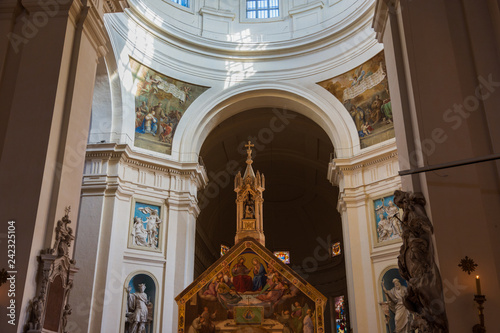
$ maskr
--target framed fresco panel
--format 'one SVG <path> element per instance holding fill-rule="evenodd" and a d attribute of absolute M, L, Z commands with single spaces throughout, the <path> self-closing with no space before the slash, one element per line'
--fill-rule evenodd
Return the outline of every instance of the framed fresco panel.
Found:
<path fill-rule="evenodd" d="M 162 205 L 155 203 L 139 200 L 132 200 L 132 214 L 129 229 L 128 247 L 136 249 L 158 252 L 162 251 L 164 240 L 164 230 L 166 230 L 166 215 Z"/>
<path fill-rule="evenodd" d="M 395 137 L 392 111 L 392 107 L 387 78 L 384 51 L 357 67 L 336 77 L 317 83 L 336 97 L 344 106 L 351 116 L 355 125 L 360 141 L 361 148 L 365 148 Z"/>
<path fill-rule="evenodd" d="M 402 227 L 400 219 L 402 215 L 401 211 L 394 203 L 394 195 L 392 194 L 373 200 L 372 210 L 372 214 L 374 222 L 373 226 L 375 242 L 376 246 L 389 244 L 401 241 Z"/>
<path fill-rule="evenodd" d="M 178 125 L 185 112 L 189 107 L 208 87 L 201 86 L 185 82 L 169 77 L 150 68 L 130 57 L 130 66 L 134 80 L 135 94 L 135 135 L 134 146 L 153 151 L 171 155 L 172 143 Z"/>

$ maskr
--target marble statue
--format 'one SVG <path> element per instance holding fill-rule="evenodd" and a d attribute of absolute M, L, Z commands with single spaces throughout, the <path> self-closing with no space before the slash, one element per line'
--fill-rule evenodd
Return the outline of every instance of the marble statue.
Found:
<path fill-rule="evenodd" d="M 149 245 L 148 240 L 148 234 L 145 228 L 144 227 L 143 222 L 140 217 L 135 217 L 134 219 L 134 223 L 132 233 L 134 244 L 140 246 L 147 246 Z"/>
<path fill-rule="evenodd" d="M 387 207 L 385 207 L 385 211 L 391 224 L 393 230 L 393 234 L 399 236 L 403 235 L 402 234 L 402 228 L 401 223 L 399 219 L 399 209 L 398 207 L 394 205 L 393 201 L 389 201 Z"/>
<path fill-rule="evenodd" d="M 393 289 L 388 290 L 385 288 L 384 281 L 382 281 L 382 287 L 387 299 L 389 305 L 389 309 L 395 314 L 394 322 L 395 320 L 395 333 L 409 333 L 410 329 L 409 320 L 410 314 L 408 310 L 404 305 L 404 298 L 407 292 L 407 288 L 400 283 L 399 279 L 395 278 L 392 281 L 394 285 Z"/>
<path fill-rule="evenodd" d="M 137 208 L 144 214 L 150 214 L 146 219 L 146 231 L 148 239 L 147 244 L 148 247 L 157 248 L 158 246 L 159 228 L 159 224 L 162 222 L 158 214 L 158 210 L 148 207 Z"/>
<path fill-rule="evenodd" d="M 390 221 L 386 218 L 385 218 L 384 214 L 380 212 L 379 215 L 380 220 L 379 220 L 377 228 L 377 232 L 379 237 L 379 241 L 382 242 L 391 239 L 391 236 L 393 233 L 392 225 Z"/>
<path fill-rule="evenodd" d="M 394 203 L 403 210 L 402 227 L 403 231 L 402 235 L 403 241 L 398 258 L 399 271 L 401 276 L 408 282 L 407 294 L 404 298 L 404 306 L 414 313 L 414 322 L 411 328 L 416 328 L 420 332 L 438 332 L 445 333 L 449 332 L 444 301 L 442 283 L 439 270 L 435 262 L 434 246 L 432 241 L 433 227 L 424 209 L 426 201 L 421 193 L 410 193 L 397 190 L 394 194 L 395 198 Z"/>
<path fill-rule="evenodd" d="M 131 289 L 130 285 L 126 290 L 127 294 L 127 308 L 128 308 L 126 316 L 129 323 L 129 333 L 146 333 L 146 325 L 149 321 L 148 311 L 151 306 L 147 295 L 145 292 L 146 287 L 145 284 L 139 284 L 138 286 L 139 292 L 131 293 Z"/>

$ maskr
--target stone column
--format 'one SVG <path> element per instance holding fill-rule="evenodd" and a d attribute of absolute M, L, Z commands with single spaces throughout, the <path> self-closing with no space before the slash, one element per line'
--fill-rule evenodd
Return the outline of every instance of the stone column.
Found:
<path fill-rule="evenodd" d="M 378 303 L 380 299 L 380 286 L 377 286 L 378 274 L 389 265 L 395 265 L 400 243 L 383 246 L 379 246 L 376 241 L 376 223 L 373 214 L 373 200 L 392 194 L 396 189 L 400 188 L 400 179 L 397 175 L 397 155 L 395 143 L 393 142 L 351 158 L 335 159 L 330 163 L 328 178 L 335 185 L 339 186 L 339 199 L 337 208 L 341 215 L 345 256 L 350 322 L 354 332 L 379 332 L 382 326 Z"/>
<path fill-rule="evenodd" d="M 177 192 L 168 199 L 168 206 L 169 212 L 168 219 L 169 223 L 167 245 L 167 251 L 164 286 L 165 290 L 164 307 L 164 317 L 162 331 L 167 331 L 176 332 L 178 323 L 178 309 L 174 299 L 182 291 L 193 281 L 194 277 L 195 242 L 196 230 L 196 219 L 200 212 L 198 207 L 196 198 L 191 196 L 187 193 Z"/>
<path fill-rule="evenodd" d="M 4 65 L 1 71 L 0 96 L 2 103 L 2 121 L 0 127 L 0 137 L 2 153 L 0 164 L 0 186 L 1 190 L 0 221 L 15 220 L 17 225 L 16 245 L 19 250 L 16 254 L 16 297 L 18 313 L 17 321 L 19 332 L 24 324 L 28 300 L 34 296 L 36 287 L 37 257 L 40 250 L 50 246 L 54 237 L 54 224 L 66 206 L 70 206 L 75 217 L 78 212 L 83 161 L 87 138 L 95 71 L 98 57 L 106 50 L 101 47 L 105 44 L 105 33 L 100 14 L 91 2 L 87 8 L 79 1 L 62 0 L 52 1 L 52 5 L 46 6 L 49 1 L 21 0 L 14 5 L 12 1 L 1 4 L 0 9 L 13 11 L 2 13 L 0 27 L 8 38 L 8 44 L 3 44 L 6 48 L 1 47 L 0 59 Z M 15 18 L 8 33 L 8 16 Z M 72 227 L 76 229 L 76 218 Z"/>
<path fill-rule="evenodd" d="M 156 297 L 154 307 L 154 330 L 168 332 L 177 326 L 177 306 L 174 299 L 193 279 L 194 272 L 196 221 L 199 211 L 197 199 L 198 189 L 204 187 L 207 181 L 205 169 L 196 163 L 179 163 L 135 152 L 127 145 L 104 143 L 88 145 L 82 193 L 79 233 L 75 253 L 77 262 L 81 263 L 83 274 L 76 277 L 75 283 L 78 287 L 71 295 L 75 310 L 71 319 L 73 328 L 82 332 L 109 332 L 124 329 L 126 308 L 124 289 L 131 277 L 137 274 L 149 274 L 156 283 Z M 160 207 L 160 227 L 158 247 L 152 248 L 135 246 L 131 242 L 134 202 L 150 204 Z"/>
<path fill-rule="evenodd" d="M 457 265 L 466 255 L 474 259 L 479 265 L 475 273 L 481 275 L 482 286 L 488 300 L 485 305 L 486 330 L 500 326 L 500 318 L 494 310 L 499 307 L 500 291 L 500 252 L 495 250 L 500 242 L 500 230 L 497 225 L 500 214 L 500 162 L 497 157 L 500 152 L 500 133 L 497 129 L 500 124 L 498 109 L 500 101 L 500 64 L 498 57 L 500 46 L 500 7 L 497 1 L 440 1 L 378 0 L 376 8 L 374 26 L 379 41 L 384 44 L 391 97 L 401 99 L 401 107 L 393 103 L 395 131 L 400 158 L 404 191 L 421 191 L 428 202 L 425 208 L 434 228 L 436 257 L 441 273 L 450 332 L 469 332 L 478 319 L 472 303 L 475 288 L 474 278 L 461 271 Z M 417 178 L 421 184 L 414 183 Z"/>

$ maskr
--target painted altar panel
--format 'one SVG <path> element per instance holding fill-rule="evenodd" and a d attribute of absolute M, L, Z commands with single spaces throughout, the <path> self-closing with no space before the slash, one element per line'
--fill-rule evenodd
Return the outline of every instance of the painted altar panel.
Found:
<path fill-rule="evenodd" d="M 338 76 L 318 83 L 321 86 L 326 89 L 336 97 L 344 106 L 350 114 L 355 124 L 360 140 L 361 148 L 365 148 L 389 139 L 395 136 L 392 113 L 391 101 L 389 91 L 386 69 L 384 52 L 383 51 L 378 54 L 358 67 Z"/>
<path fill-rule="evenodd" d="M 238 249 L 227 254 L 189 287 L 177 299 L 179 307 L 179 332 L 292 332 L 303 333 L 324 331 L 323 312 L 327 299 L 315 289 L 297 276 L 269 251 L 264 251 L 253 242 L 243 242 L 237 245 Z"/>
<path fill-rule="evenodd" d="M 136 90 L 135 95 L 135 135 L 134 146 L 166 154 L 171 154 L 172 141 L 179 122 L 185 112 L 189 107 L 208 87 L 199 86 L 171 78 L 156 71 L 130 58 L 130 64 Z"/>

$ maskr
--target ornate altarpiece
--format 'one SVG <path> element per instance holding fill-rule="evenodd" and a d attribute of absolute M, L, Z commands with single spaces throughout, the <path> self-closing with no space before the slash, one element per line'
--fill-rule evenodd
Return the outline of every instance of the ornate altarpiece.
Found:
<path fill-rule="evenodd" d="M 265 188 L 264 174 L 256 173 L 252 170 L 251 145 L 250 141 L 247 146 L 247 166 L 243 177 L 239 172 L 235 179 L 235 185 L 237 212 L 237 229 L 234 246 L 175 298 L 179 308 L 178 333 L 202 331 L 233 332 L 324 332 L 324 309 L 328 299 L 285 264 L 265 247 L 265 239 L 263 231 L 263 192 Z"/>

